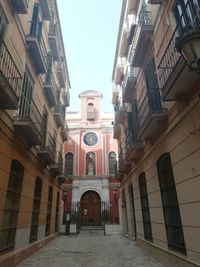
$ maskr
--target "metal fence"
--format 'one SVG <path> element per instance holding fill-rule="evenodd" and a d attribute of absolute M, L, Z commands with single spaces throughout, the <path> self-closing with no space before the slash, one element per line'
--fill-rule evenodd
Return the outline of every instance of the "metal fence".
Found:
<path fill-rule="evenodd" d="M 90 202 L 72 202 L 70 206 L 70 210 L 68 205 L 68 209 L 67 213 L 69 214 L 70 212 L 70 223 L 72 224 L 76 224 L 77 228 L 77 233 L 83 232 L 86 233 L 91 233 L 89 234 L 95 233 L 99 231 L 105 232 L 105 225 L 108 224 L 119 224 L 119 220 L 118 203 L 117 199 L 112 200 L 114 201 L 105 201 L 89 203 Z M 66 214 L 64 214 L 64 218 L 66 218 Z"/>

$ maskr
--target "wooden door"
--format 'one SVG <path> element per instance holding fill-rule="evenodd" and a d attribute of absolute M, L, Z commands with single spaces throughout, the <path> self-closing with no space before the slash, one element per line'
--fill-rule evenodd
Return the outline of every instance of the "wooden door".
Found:
<path fill-rule="evenodd" d="M 92 191 L 88 191 L 82 196 L 81 201 L 81 225 L 100 225 L 101 223 L 101 202 L 100 197 L 96 192 Z"/>

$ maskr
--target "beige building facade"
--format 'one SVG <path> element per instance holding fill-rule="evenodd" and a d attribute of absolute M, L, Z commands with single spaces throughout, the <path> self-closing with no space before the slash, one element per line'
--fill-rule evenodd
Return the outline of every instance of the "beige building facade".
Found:
<path fill-rule="evenodd" d="M 199 93 L 200 77 L 196 71 L 190 71 L 183 57 L 177 50 L 178 39 L 189 31 L 199 30 L 200 2 L 195 0 L 185 1 L 145 1 L 123 0 L 112 79 L 115 86 L 112 100 L 115 111 L 114 136 L 118 140 L 119 150 L 119 165 L 118 176 L 121 181 L 121 201 L 120 199 L 122 232 L 131 238 L 136 239 L 138 243 L 149 251 L 152 255 L 157 257 L 168 266 L 200 266 L 200 248 L 199 244 L 200 236 L 200 196 L 199 192 L 200 184 L 200 178 L 199 155 L 200 151 L 199 118 L 200 106 Z"/>
<path fill-rule="evenodd" d="M 37 1 L 31 0 L 7 1 L 1 0 L 0 5 L 0 136 L 0 266 L 16 266 L 17 263 L 57 235 L 59 228 L 61 209 L 61 185 L 63 181 L 63 162 L 64 142 L 67 138 L 68 133 L 65 118 L 65 110 L 69 103 L 69 93 L 70 83 L 56 0 L 45 0 Z"/>

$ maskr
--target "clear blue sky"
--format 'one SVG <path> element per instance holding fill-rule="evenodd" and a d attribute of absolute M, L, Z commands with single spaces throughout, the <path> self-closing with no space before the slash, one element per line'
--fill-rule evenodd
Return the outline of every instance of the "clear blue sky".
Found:
<path fill-rule="evenodd" d="M 111 80 L 118 30 L 122 0 L 77 0 L 72 1 L 68 0 L 57 0 L 59 11 L 67 59 L 71 85 L 70 94 L 70 106 L 67 111 L 80 110 L 79 93 L 86 90 L 97 90 L 103 92 L 102 109 L 105 112 L 114 111 L 111 102 L 113 84 Z"/>

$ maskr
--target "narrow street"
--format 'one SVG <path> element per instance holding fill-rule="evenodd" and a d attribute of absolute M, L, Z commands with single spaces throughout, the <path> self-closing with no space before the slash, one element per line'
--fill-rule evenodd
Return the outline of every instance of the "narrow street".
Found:
<path fill-rule="evenodd" d="M 165 267 L 159 263 L 136 245 L 135 242 L 129 240 L 119 235 L 115 236 L 109 236 L 97 235 L 95 236 L 72 236 L 68 237 L 64 236 L 60 236 L 18 265 L 16 267 L 29 267 L 33 266 L 42 267 L 62 267 L 66 266 L 75 267 L 122 267 L 138 267 L 142 266 L 147 267 Z"/>

